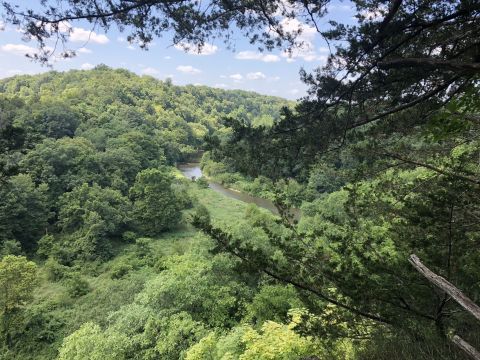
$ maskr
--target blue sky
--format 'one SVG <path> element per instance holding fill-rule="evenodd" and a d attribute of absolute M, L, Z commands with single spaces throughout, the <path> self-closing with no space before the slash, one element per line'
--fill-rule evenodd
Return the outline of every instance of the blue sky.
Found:
<path fill-rule="evenodd" d="M 172 45 L 171 40 L 168 36 L 154 40 L 148 51 L 143 51 L 134 44 L 130 44 L 125 40 L 126 36 L 113 27 L 106 34 L 96 28 L 93 33 L 88 23 L 79 23 L 67 24 L 74 29 L 70 39 L 69 48 L 77 50 L 77 56 L 72 59 L 54 61 L 53 69 L 59 71 L 74 69 L 89 69 L 102 63 L 114 68 L 125 68 L 140 75 L 149 75 L 163 80 L 170 77 L 175 85 L 198 84 L 227 89 L 240 89 L 292 99 L 300 98 L 306 94 L 306 86 L 299 80 L 299 71 L 302 67 L 309 71 L 325 63 L 329 51 L 327 45 L 316 32 L 314 28 L 295 20 L 286 25 L 293 29 L 300 26 L 303 30 L 302 36 L 306 46 L 294 52 L 292 58 L 280 50 L 261 53 L 239 33 L 235 42 L 235 51 L 230 50 L 220 41 L 205 45 L 201 55 L 192 49 L 189 51 Z M 12 26 L 4 26 L 0 21 L 0 27 L 4 29 L 0 33 L 0 79 L 18 74 L 33 74 L 51 70 L 25 57 L 25 53 L 35 52 L 36 43 L 22 41 L 22 34 Z M 334 2 L 330 5 L 328 18 L 351 23 L 354 12 L 349 2 Z M 322 19 L 319 26 L 325 26 L 327 19 Z"/>

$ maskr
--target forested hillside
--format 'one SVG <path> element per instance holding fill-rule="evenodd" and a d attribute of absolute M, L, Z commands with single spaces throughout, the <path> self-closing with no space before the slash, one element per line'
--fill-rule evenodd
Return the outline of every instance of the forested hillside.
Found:
<path fill-rule="evenodd" d="M 135 129 L 144 129 L 152 134 L 161 132 L 157 137 L 164 150 L 167 162 L 172 163 L 196 151 L 203 141 L 204 136 L 213 130 L 219 128 L 223 118 L 233 118 L 257 125 L 271 125 L 274 119 L 278 119 L 280 107 L 289 103 L 284 100 L 242 91 L 227 91 L 200 86 L 175 87 L 169 80 L 162 82 L 147 76 L 139 77 L 125 70 L 112 70 L 105 66 L 99 66 L 93 71 L 71 71 L 67 73 L 50 72 L 36 76 L 19 76 L 15 78 L 0 81 L 0 92 L 3 102 L 10 101 L 5 105 L 9 115 L 1 121 L 4 128 L 15 118 L 14 131 L 22 131 L 25 137 L 23 147 L 27 148 L 32 147 L 44 138 L 59 138 L 76 135 L 88 139 L 97 149 L 106 150 L 107 140 Z"/>
<path fill-rule="evenodd" d="M 243 91 L 226 91 L 199 86 L 180 86 L 101 65 L 90 71 L 51 72 L 0 80 L 0 359 L 323 360 L 327 359 L 384 360 L 479 359 L 480 339 L 480 50 L 480 5 L 479 1 L 381 0 L 322 1 L 294 0 L 196 1 L 44 0 L 37 3 L 3 1 L 0 25 L 13 40 L 19 32 L 37 48 L 16 43 L 1 45 L 2 59 L 29 51 L 30 59 L 44 65 L 77 56 L 105 54 L 76 46 L 85 40 L 120 51 L 147 48 L 168 34 L 175 51 L 182 49 L 192 65 L 177 65 L 177 72 L 249 86 L 256 80 L 289 86 L 289 64 L 314 62 L 317 68 L 299 66 L 301 80 L 308 86 L 307 95 L 296 103 Z M 188 173 L 180 163 L 202 154 L 201 163 Z M 219 50 L 234 49 L 237 38 L 242 46 L 257 46 L 230 56 Z M 216 69 L 233 59 L 240 61 L 230 64 L 238 73 L 222 74 Z M 277 93 L 298 94 L 300 89 L 276 89 Z"/>
<path fill-rule="evenodd" d="M 182 87 L 99 65 L 95 70 L 16 77 L 1 81 L 0 287 L 2 359 L 298 359 L 316 356 L 320 359 L 463 359 L 463 355 L 444 339 L 451 328 L 476 345 L 478 324 L 430 287 L 406 261 L 413 252 L 476 299 L 478 266 L 477 237 L 479 223 L 476 219 L 478 183 L 474 175 L 478 165 L 477 122 L 460 123 L 450 114 L 462 112 L 474 113 L 479 106 L 473 91 L 457 98 L 431 121 L 378 124 L 349 134 L 348 145 L 316 157 L 282 151 L 285 139 L 272 132 L 292 115 L 293 104 L 284 100 L 240 91 L 227 91 L 195 86 Z M 208 188 L 205 178 L 194 181 L 184 178 L 173 165 L 198 153 L 206 149 L 201 165 L 209 179 L 274 201 L 282 216 L 228 198 Z M 300 222 L 293 221 L 289 209 L 302 207 Z"/>
<path fill-rule="evenodd" d="M 280 107 L 292 104 L 284 100 L 241 91 L 227 91 L 195 86 L 180 87 L 148 77 L 139 77 L 127 71 L 100 66 L 90 71 L 51 72 L 35 76 L 21 76 L 0 81 L 1 134 L 0 251 L 1 359 L 91 359 L 152 358 L 173 359 L 184 358 L 191 347 L 198 343 L 197 347 L 189 352 L 191 359 L 204 357 L 196 354 L 217 336 L 225 336 L 224 353 L 240 354 L 266 341 L 257 331 L 265 320 L 287 321 L 287 312 L 293 304 L 301 304 L 293 288 L 264 283 L 258 275 L 240 272 L 241 264 L 228 254 L 209 254 L 212 244 L 189 225 L 189 210 L 209 217 L 206 206 L 215 213 L 214 222 L 237 226 L 245 207 L 222 198 L 180 176 L 172 165 L 202 150 L 204 137 L 212 132 L 229 133 L 222 120 L 229 117 L 241 118 L 247 124 L 271 124 L 279 118 Z M 292 351 L 306 352 L 312 343 L 295 335 L 285 324 L 271 329 L 285 337 L 293 336 Z M 271 317 L 260 310 L 269 307 L 270 293 L 278 293 L 277 308 L 269 309 Z M 236 340 L 248 333 L 252 336 L 250 346 Z M 249 326 L 237 327 L 243 319 L 248 319 Z"/>

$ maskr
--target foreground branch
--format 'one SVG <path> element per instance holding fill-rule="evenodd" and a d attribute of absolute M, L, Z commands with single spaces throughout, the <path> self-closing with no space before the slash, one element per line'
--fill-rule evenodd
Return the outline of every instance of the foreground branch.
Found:
<path fill-rule="evenodd" d="M 434 273 L 424 265 L 416 255 L 412 254 L 409 258 L 409 262 L 423 275 L 432 283 L 454 299 L 454 300 L 478 320 L 480 320 L 480 307 L 473 302 L 451 283 L 442 277 Z M 480 360 L 480 352 L 456 334 L 452 339 L 452 342 L 462 350 L 471 358 L 475 360 Z"/>
<path fill-rule="evenodd" d="M 460 305 L 466 310 L 473 315 L 476 319 L 480 321 L 480 307 L 477 305 L 452 284 L 444 278 L 436 274 L 426 267 L 420 260 L 416 255 L 412 254 L 409 258 L 409 262 L 423 275 L 432 283 L 450 296 Z"/>
<path fill-rule="evenodd" d="M 320 291 L 290 277 L 282 275 L 275 271 L 275 269 L 269 269 L 266 264 L 259 264 L 252 260 L 248 255 L 243 253 L 230 244 L 229 241 L 232 236 L 217 228 L 214 228 L 211 224 L 203 223 L 194 218 L 192 224 L 216 241 L 222 248 L 222 250 L 229 252 L 251 266 L 255 269 L 281 282 L 292 285 L 296 288 L 310 293 L 320 298 L 325 301 L 344 309 L 352 313 L 371 320 L 381 323 L 391 325 L 390 321 L 378 315 L 370 313 L 332 298 Z"/>
<path fill-rule="evenodd" d="M 478 351 L 472 346 L 460 337 L 456 335 L 452 338 L 452 342 L 458 346 L 460 348 L 473 359 L 476 360 L 480 360 L 480 352 Z"/>
<path fill-rule="evenodd" d="M 424 67 L 436 69 L 447 69 L 457 71 L 459 70 L 471 73 L 480 73 L 480 63 L 472 62 L 463 62 L 451 60 L 446 60 L 427 58 L 400 58 L 386 61 L 382 61 L 378 63 L 379 68 L 386 69 L 394 68 L 413 67 Z"/>
<path fill-rule="evenodd" d="M 426 163 L 419 162 L 411 159 L 408 159 L 398 155 L 389 153 L 384 153 L 385 156 L 410 164 L 428 169 L 445 176 L 455 178 L 478 185 L 480 185 L 480 180 L 472 178 L 455 173 L 447 171 L 441 169 Z"/>

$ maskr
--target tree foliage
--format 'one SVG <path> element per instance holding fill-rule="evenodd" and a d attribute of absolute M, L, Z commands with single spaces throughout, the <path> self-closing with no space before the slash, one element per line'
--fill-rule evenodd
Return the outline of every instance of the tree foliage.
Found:
<path fill-rule="evenodd" d="M 18 317 L 24 305 L 33 299 L 33 290 L 36 284 L 37 276 L 37 269 L 35 264 L 22 256 L 7 255 L 0 260 L 0 314 L 2 322 L 2 335 L 4 343 L 9 347 L 12 345 L 12 333 L 14 333 L 14 327 L 21 328 L 22 319 Z"/>
<path fill-rule="evenodd" d="M 48 186 L 44 184 L 36 187 L 30 176 L 25 174 L 21 174 L 10 177 L 6 183 L 0 187 L 0 246 L 5 248 L 7 241 L 17 241 L 24 250 L 34 250 L 38 241 L 48 225 L 47 221 L 49 216 L 47 197 Z"/>
<path fill-rule="evenodd" d="M 61 231 L 61 244 L 55 245 L 57 249 L 52 249 L 53 253 L 61 251 L 71 251 L 74 256 L 91 259 L 100 256 L 108 256 L 110 245 L 108 240 L 120 235 L 122 231 L 126 229 L 129 222 L 129 213 L 131 209 L 131 205 L 127 198 L 123 197 L 120 192 L 107 188 L 103 189 L 97 185 L 90 186 L 85 183 L 69 192 L 64 194 L 59 200 L 60 205 L 58 225 Z"/>
<path fill-rule="evenodd" d="M 137 225 L 142 232 L 147 235 L 155 235 L 173 227 L 180 221 L 180 209 L 178 202 L 172 189 L 172 179 L 166 171 L 155 169 L 147 169 L 137 174 L 135 183 L 130 190 L 130 196 L 133 201 L 133 217 Z"/>
<path fill-rule="evenodd" d="M 155 37 L 173 30 L 173 42 L 200 50 L 212 37 L 223 35 L 228 41 L 232 26 L 237 26 L 254 42 L 267 49 L 285 45 L 294 50 L 302 31 L 286 32 L 287 21 L 302 19 L 334 47 L 325 65 L 311 74 L 302 71 L 301 77 L 310 87 L 309 95 L 293 109 L 288 102 L 270 98 L 268 106 L 248 92 L 223 92 L 202 87 L 180 87 L 101 66 L 90 72 L 49 73 L 34 77 L 18 77 L 1 81 L 1 167 L 8 207 L 13 208 L 13 218 L 29 219 L 22 204 L 32 201 L 40 214 L 51 209 L 49 233 L 41 239 L 39 255 L 60 239 L 57 256 L 73 245 L 65 281 L 59 276 L 57 287 L 69 286 L 68 280 L 95 277 L 95 283 L 103 281 L 93 260 L 114 238 L 136 238 L 124 224 L 131 217 L 138 233 L 155 236 L 175 225 L 180 217 L 180 205 L 167 167 L 205 147 L 204 172 L 263 194 L 270 194 L 280 210 L 280 219 L 249 208 L 244 219 L 234 213 L 230 222 L 216 218 L 219 208 L 195 206 L 193 222 L 207 234 L 185 245 L 179 240 L 167 256 L 155 241 L 139 238 L 129 251 L 112 260 L 128 265 L 109 268 L 108 285 L 137 290 L 107 317 L 89 313 L 92 298 L 102 292 L 101 286 L 83 291 L 87 279 L 70 300 L 82 308 L 82 328 L 70 326 L 60 354 L 66 358 L 109 358 L 202 358 L 277 359 L 314 356 L 346 358 L 354 353 L 392 358 L 392 343 L 405 344 L 406 339 L 423 350 L 404 353 L 457 358 L 445 343 L 451 327 L 473 342 L 479 327 L 444 294 L 433 291 L 406 261 L 413 251 L 436 272 L 456 284 L 472 298 L 478 299 L 479 135 L 478 67 L 479 4 L 474 1 L 355 1 L 357 23 L 351 25 L 330 21 L 325 28 L 316 26 L 328 16 L 329 1 L 214 1 L 204 7 L 188 1 L 141 1 L 136 3 L 101 1 L 64 2 L 65 8 L 44 0 L 36 9 L 4 3 L 6 21 L 19 26 L 40 44 L 36 59 L 47 63 L 46 41 L 56 37 L 66 43 L 76 19 L 99 23 L 105 30 L 113 23 L 130 32 L 129 40 L 145 46 Z M 36 242 L 47 216 L 31 222 L 32 236 L 23 235 L 18 224 L 9 225 L 9 212 L 0 222 L 8 232 L 2 241 L 11 252 Z M 290 207 L 303 203 L 301 219 L 288 216 Z M 85 267 L 80 278 L 74 263 L 79 253 Z M 142 290 L 132 285 L 143 271 Z M 197 186 L 188 190 L 196 194 L 211 191 Z M 437 350 L 427 353 L 422 349 L 432 341 Z M 379 350 L 384 343 L 389 352 L 386 356 Z M 352 343 L 362 348 L 353 352 Z"/>

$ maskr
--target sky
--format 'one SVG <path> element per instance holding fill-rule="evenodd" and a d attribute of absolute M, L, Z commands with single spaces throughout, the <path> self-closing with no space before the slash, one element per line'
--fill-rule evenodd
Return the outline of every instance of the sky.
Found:
<path fill-rule="evenodd" d="M 70 36 L 69 48 L 76 50 L 77 56 L 73 58 L 54 61 L 51 68 L 41 65 L 26 58 L 24 54 L 35 52 L 36 43 L 22 40 L 22 33 L 13 26 L 6 25 L 0 21 L 0 79 L 20 74 L 34 74 L 51 70 L 64 71 L 71 69 L 90 69 L 99 64 L 104 64 L 113 68 L 124 68 L 141 75 L 148 75 L 163 80 L 170 77 L 174 84 L 181 85 L 189 84 L 209 86 L 226 89 L 239 89 L 292 99 L 297 99 L 306 95 L 307 86 L 300 81 L 299 71 L 302 67 L 309 72 L 324 64 L 329 54 L 329 49 L 314 28 L 294 19 L 286 25 L 294 29 L 302 26 L 302 40 L 306 45 L 301 49 L 295 50 L 291 56 L 279 50 L 260 53 L 256 46 L 250 44 L 239 32 L 234 43 L 235 51 L 227 49 L 221 40 L 206 44 L 200 55 L 186 44 L 186 48 L 179 46 L 173 46 L 169 36 L 155 39 L 148 51 L 142 50 L 135 44 L 129 44 L 126 40 L 126 36 L 113 27 L 106 34 L 99 29 L 92 29 L 88 23 L 67 24 L 74 29 Z M 352 24 L 354 11 L 350 3 L 345 1 L 330 3 L 328 18 Z M 326 26 L 327 19 L 322 19 L 318 26 Z"/>

